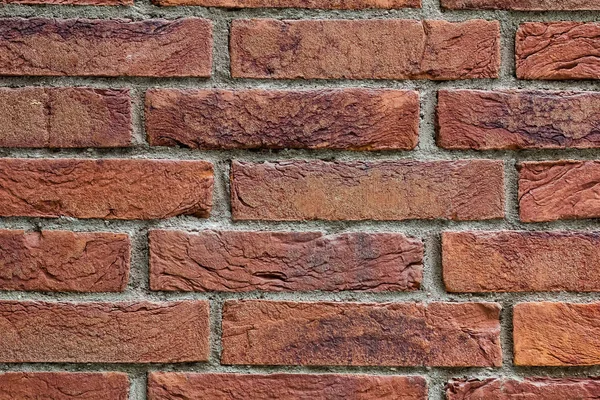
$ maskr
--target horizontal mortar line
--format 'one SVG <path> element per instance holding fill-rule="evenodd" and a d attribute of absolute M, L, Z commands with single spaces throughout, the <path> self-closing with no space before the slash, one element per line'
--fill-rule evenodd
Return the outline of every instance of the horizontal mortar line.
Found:
<path fill-rule="evenodd" d="M 433 234 L 437 235 L 445 231 L 458 231 L 519 230 L 531 232 L 541 232 L 549 230 L 583 231 L 592 232 L 599 231 L 600 227 L 596 225 L 599 219 L 548 222 L 544 223 L 533 223 L 511 222 L 506 220 L 488 221 L 436 221 L 422 220 L 400 221 L 341 221 L 337 222 L 327 221 L 297 221 L 275 222 L 236 222 L 229 219 L 219 220 L 184 220 L 178 219 L 154 221 L 133 221 L 86 219 L 75 220 L 17 217 L 19 218 L 0 218 L 0 229 L 22 229 L 30 231 L 41 230 L 71 230 L 79 232 L 92 232 L 99 230 L 136 234 L 155 229 L 168 230 L 179 230 L 191 233 L 197 233 L 209 230 L 249 231 L 298 232 L 321 232 L 327 235 L 335 235 L 347 233 L 397 233 L 424 238 Z"/>
<path fill-rule="evenodd" d="M 347 79 L 257 79 L 222 77 L 218 73 L 209 78 L 183 77 L 140 77 L 128 76 L 112 77 L 90 76 L 0 76 L 0 87 L 11 87 L 15 88 L 32 86 L 43 87 L 63 87 L 67 86 L 119 89 L 135 88 L 144 90 L 153 89 L 222 90 L 249 90 L 253 89 L 272 90 L 297 90 L 301 91 L 316 90 L 328 90 L 350 88 L 410 90 L 418 91 L 451 89 L 460 90 L 529 90 L 562 91 L 566 90 L 595 92 L 599 90 L 597 81 L 591 80 L 561 80 L 555 81 L 533 80 L 522 80 L 512 76 L 506 76 L 495 79 L 475 79 L 444 81 L 400 79 L 401 80 Z M 222 66 L 224 70 L 228 71 L 228 66 Z"/>
<path fill-rule="evenodd" d="M 399 150 L 368 152 L 357 151 L 294 149 L 268 150 L 204 150 L 173 147 L 132 146 L 118 149 L 88 148 L 75 149 L 63 148 L 58 149 L 42 148 L 24 148 L 4 147 L 0 148 L 0 158 L 56 159 L 57 160 L 71 158 L 83 160 L 106 159 L 151 160 L 194 161 L 205 161 L 228 164 L 232 161 L 249 162 L 302 161 L 308 160 L 319 161 L 354 162 L 411 161 L 420 162 L 443 161 L 459 161 L 494 160 L 507 162 L 540 161 L 555 161 L 569 159 L 582 161 L 589 160 L 600 160 L 600 148 L 592 149 L 501 150 L 482 151 L 474 150 L 445 150 L 441 148 L 429 148 L 410 150 Z"/>
<path fill-rule="evenodd" d="M 85 6 L 51 5 L 42 6 L 30 5 L 5 4 L 0 12 L 0 17 L 30 17 L 34 12 L 36 16 L 67 17 L 80 17 L 84 15 L 95 18 L 130 18 L 136 20 L 165 17 L 169 18 L 186 17 L 192 16 L 228 20 L 240 18 L 310 19 L 392 19 L 403 18 L 416 19 L 423 18 L 442 19 L 452 21 L 459 21 L 478 18 L 515 22 L 530 21 L 578 20 L 594 22 L 598 19 L 594 12 L 586 11 L 547 11 L 543 12 L 506 10 L 453 10 L 413 8 L 388 9 L 338 10 L 324 9 L 286 8 L 242 8 L 236 9 L 221 7 L 183 6 L 163 7 L 153 5 L 147 2 L 137 2 L 132 6 Z"/>
<path fill-rule="evenodd" d="M 370 304 L 399 303 L 416 303 L 427 304 L 441 302 L 460 303 L 483 302 L 499 303 L 505 309 L 510 309 L 516 304 L 526 302 L 561 302 L 587 304 L 598 302 L 598 292 L 555 292 L 460 294 L 430 291 L 426 287 L 416 292 L 375 293 L 350 291 L 340 292 L 291 292 L 282 293 L 261 291 L 231 293 L 221 292 L 154 292 L 134 290 L 122 293 L 81 294 L 58 292 L 51 293 L 25 292 L 18 291 L 10 292 L 0 292 L 0 301 L 39 301 L 53 303 L 121 302 L 125 303 L 142 301 L 159 302 L 199 301 L 258 300 L 292 302 L 324 302 Z"/>
<path fill-rule="evenodd" d="M 256 375 L 263 374 L 283 373 L 290 374 L 319 374 L 380 375 L 427 376 L 437 381 L 455 378 L 479 378 L 502 377 L 522 379 L 523 378 L 540 376 L 562 378 L 599 376 L 600 372 L 600 366 L 576 367 L 519 367 L 512 365 L 505 365 L 499 368 L 477 367 L 420 367 L 336 366 L 332 367 L 322 366 L 252 366 L 241 365 L 237 366 L 223 365 L 211 365 L 207 363 L 173 363 L 169 364 L 93 363 L 0 363 L 0 373 L 5 372 L 121 372 L 133 374 L 157 372 L 210 373 L 231 373 Z"/>

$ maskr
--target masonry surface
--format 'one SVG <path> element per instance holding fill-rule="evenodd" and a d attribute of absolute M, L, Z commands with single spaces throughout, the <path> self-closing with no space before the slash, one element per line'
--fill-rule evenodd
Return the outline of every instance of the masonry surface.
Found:
<path fill-rule="evenodd" d="M 600 0 L 0 0 L 0 400 L 361 399 L 441 400 L 494 399 L 574 400 L 600 398 L 600 225 Z"/>

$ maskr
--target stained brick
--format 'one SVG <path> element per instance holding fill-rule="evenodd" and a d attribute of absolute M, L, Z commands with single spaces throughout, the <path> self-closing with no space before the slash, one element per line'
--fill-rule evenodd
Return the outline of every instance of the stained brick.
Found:
<path fill-rule="evenodd" d="M 433 219 L 470 220 L 503 218 L 504 213 L 503 163 L 499 161 L 483 160 L 465 161 L 438 161 L 424 162 L 412 161 L 354 162 L 290 161 L 255 163 L 236 161 L 232 163 L 231 185 L 232 209 L 233 218 L 237 220 L 384 220 Z"/>
<path fill-rule="evenodd" d="M 499 46 L 499 25 L 498 21 L 473 20 L 457 23 L 438 20 L 427 21 L 382 19 L 378 20 L 286 20 L 257 19 L 233 21 L 231 29 L 230 46 L 232 76 L 238 78 L 307 79 L 418 79 L 450 80 L 457 79 L 494 78 L 498 76 L 500 59 Z"/>
<path fill-rule="evenodd" d="M 360 303 L 310 303 L 259 301 L 226 301 L 223 313 L 222 364 L 274 365 L 429 366 L 499 366 L 502 362 L 499 334 L 499 305 L 492 303 L 431 303 L 427 305 L 415 303 L 374 304 Z"/>
<path fill-rule="evenodd" d="M 256 149 L 260 148 L 279 149 L 285 148 L 363 150 L 412 150 L 418 143 L 419 109 L 419 95 L 413 91 L 361 89 L 287 91 L 261 90 L 192 90 L 156 89 L 146 92 L 146 128 L 150 144 L 167 146 L 180 145 L 185 147 L 205 149 Z"/>
<path fill-rule="evenodd" d="M 0 301 L 0 330 L 3 336 L 0 342 L 0 362 L 13 363 L 29 362 L 112 363 L 170 363 L 207 361 L 209 352 L 209 316 L 208 301 L 194 301 L 155 303 L 144 302 L 132 303 L 57 303 Z"/>
<path fill-rule="evenodd" d="M 422 278 L 423 243 L 419 240 L 408 238 L 402 234 L 388 233 L 354 233 L 326 236 L 318 232 L 275 232 L 205 231 L 198 233 L 188 233 L 177 231 L 154 230 L 149 233 L 150 257 L 150 285 L 153 290 L 178 291 L 213 291 L 240 292 L 257 290 L 270 291 L 310 291 L 314 290 L 333 291 L 351 290 L 362 291 L 384 291 L 415 290 L 419 288 Z"/>
<path fill-rule="evenodd" d="M 210 77 L 212 66 L 212 31 L 211 22 L 205 19 L 189 18 L 170 21 L 162 19 L 135 21 L 124 20 L 74 19 L 63 20 L 44 18 L 0 18 L 0 75 L 69 76 L 102 76 L 195 77 Z"/>

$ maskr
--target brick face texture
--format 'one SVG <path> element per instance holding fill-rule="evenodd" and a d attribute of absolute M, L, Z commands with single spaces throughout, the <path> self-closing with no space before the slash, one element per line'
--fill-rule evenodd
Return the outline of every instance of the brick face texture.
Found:
<path fill-rule="evenodd" d="M 595 148 L 600 147 L 600 118 L 597 112 L 600 107 L 600 94 L 591 92 L 508 91 L 441 90 L 438 96 L 437 122 L 438 126 L 438 145 L 448 149 L 474 149 L 478 150 L 513 149 Z"/>
<path fill-rule="evenodd" d="M 64 20 L 37 18 L 27 19 L 0 19 L 0 75 L 79 76 L 143 76 L 158 77 L 181 76 L 206 77 L 211 75 L 212 51 L 212 24 L 207 20 L 192 18 L 169 21 L 160 19 L 143 21 L 74 19 Z"/>
<path fill-rule="evenodd" d="M 231 56 L 231 72 L 233 77 L 287 79 L 428 79 L 441 80 L 487 78 L 497 77 L 499 69 L 499 26 L 497 22 L 475 20 L 458 23 L 441 21 L 391 20 L 324 20 L 282 21 L 266 19 L 233 21 L 230 40 Z M 400 36 L 404 40 L 394 40 Z"/>
<path fill-rule="evenodd" d="M 600 79 L 600 63 L 598 47 L 600 46 L 600 24 L 595 23 L 565 22 L 548 23 L 539 22 L 522 24 L 517 33 L 516 44 L 517 76 L 522 79 Z"/>
<path fill-rule="evenodd" d="M 191 161 L 181 162 L 162 160 L 95 160 L 73 159 L 54 160 L 50 159 L 1 159 L 0 164 L 0 216 L 60 217 L 119 219 L 156 219 L 183 215 L 208 216 L 212 202 L 213 173 L 211 164 L 203 161 Z"/>
<path fill-rule="evenodd" d="M 576 10 L 600 10 L 600 3 L 596 0 L 562 0 L 558 1 L 554 0 L 441 0 L 442 6 L 449 9 L 490 9 L 511 10 L 534 11 L 565 10 L 565 11 Z"/>
<path fill-rule="evenodd" d="M 56 303 L 0 301 L 0 327 L 4 337 L 0 345 L 0 362 L 13 363 L 17 362 L 130 363 L 158 363 L 204 361 L 208 360 L 208 303 L 203 301 L 155 303 L 144 302 L 132 303 Z"/>
<path fill-rule="evenodd" d="M 62 231 L 27 232 L 14 230 L 0 230 L 0 257 L 2 264 L 0 271 L 0 290 L 59 291 L 88 292 L 117 292 L 125 290 L 129 275 L 130 247 L 129 237 L 125 234 L 103 233 L 81 233 Z"/>
<path fill-rule="evenodd" d="M 534 222 L 550 221 L 562 219 L 572 219 L 595 218 L 600 217 L 600 201 L 597 195 L 596 185 L 600 177 L 600 161 L 559 161 L 549 162 L 527 162 L 520 165 L 519 184 L 519 200 L 521 221 Z"/>
<path fill-rule="evenodd" d="M 419 290 L 422 277 L 423 244 L 418 240 L 408 238 L 400 234 L 348 234 L 325 236 L 317 232 L 296 233 L 274 232 L 226 232 L 208 231 L 197 234 L 188 234 L 184 232 L 155 230 L 150 232 L 150 287 L 155 290 L 180 291 L 215 291 L 238 292 L 257 290 L 270 291 L 309 291 L 314 290 L 337 291 L 346 290 L 369 291 Z"/>
<path fill-rule="evenodd" d="M 482 232 L 443 232 L 442 237 L 443 269 L 446 287 L 449 292 L 504 292 L 551 291 L 600 291 L 600 234 L 581 232 L 516 232 L 512 231 Z"/>
<path fill-rule="evenodd" d="M 514 307 L 514 342 L 515 364 L 527 366 L 562 366 L 595 365 L 600 364 L 600 337 L 597 322 L 600 311 L 600 303 L 584 304 L 542 302 L 538 303 L 522 303 Z"/>
<path fill-rule="evenodd" d="M 32 400 L 37 399 L 70 400 L 74 399 L 89 400 L 127 400 L 129 391 L 129 381 L 126 373 L 64 373 L 42 372 L 11 372 L 0 374 L 0 400 Z"/>
<path fill-rule="evenodd" d="M 599 400 L 600 326 L 600 237 L 600 86 L 600 0 L 60 0 L 0 0 L 0 269 L 0 400 L 442 400 Z"/>
<path fill-rule="evenodd" d="M 130 145 L 132 140 L 131 102 L 128 90 L 113 90 L 82 88 L 38 88 L 31 87 L 19 89 L 0 88 L 0 147 L 48 147 L 52 148 L 71 147 L 125 147 Z"/>
<path fill-rule="evenodd" d="M 503 400 L 521 399 L 542 400 L 590 400 L 598 397 L 600 393 L 600 382 L 596 379 L 584 379 L 530 378 L 523 381 L 491 378 L 483 380 L 456 380 L 449 383 L 446 389 L 446 400 L 482 400 L 486 399 Z"/>
<path fill-rule="evenodd" d="M 190 91 L 172 90 L 151 90 L 146 95 L 146 125 L 150 144 L 167 146 L 180 145 L 185 147 L 207 149 L 258 149 L 263 148 L 280 149 L 285 148 L 363 150 L 411 150 L 418 144 L 419 106 L 418 94 L 413 91 L 350 89 L 339 90 L 288 91 L 245 90 L 237 91 L 213 90 Z"/>
<path fill-rule="evenodd" d="M 207 400 L 248 398 L 255 399 L 280 399 L 299 400 L 303 399 L 328 400 L 344 400 L 349 398 L 359 400 L 425 400 L 427 396 L 426 381 L 420 377 L 345 375 L 332 374 L 314 375 L 288 374 L 250 375 L 235 374 L 151 373 L 149 377 L 148 400 L 162 400 L 182 398 L 201 398 Z"/>
<path fill-rule="evenodd" d="M 425 366 L 498 366 L 502 363 L 499 338 L 499 305 L 491 303 L 434 303 L 426 305 L 411 303 L 379 304 L 339 303 L 302 303 L 259 301 L 230 301 L 225 304 L 223 315 L 223 349 L 221 361 L 226 364 L 275 365 Z"/>
<path fill-rule="evenodd" d="M 386 220 L 431 219 L 470 220 L 502 218 L 504 213 L 503 166 L 502 161 L 475 160 L 477 161 L 397 162 L 328 162 L 314 161 L 262 163 L 233 162 L 231 177 L 233 218 L 237 220 Z"/>

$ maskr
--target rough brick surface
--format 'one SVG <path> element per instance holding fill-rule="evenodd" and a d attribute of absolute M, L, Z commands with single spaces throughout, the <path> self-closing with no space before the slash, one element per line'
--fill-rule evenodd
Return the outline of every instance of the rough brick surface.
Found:
<path fill-rule="evenodd" d="M 208 302 L 198 301 L 155 303 L 142 302 L 136 303 L 56 303 L 0 301 L 0 330 L 3 336 L 0 345 L 0 362 L 62 362 L 85 363 L 91 362 L 116 363 L 166 363 L 207 361 L 209 351 L 209 311 Z"/>
<path fill-rule="evenodd" d="M 186 147 L 206 149 L 221 149 L 288 148 L 366 150 L 413 149 L 418 143 L 419 110 L 419 97 L 415 91 L 357 89 L 290 91 L 256 90 L 190 90 L 156 89 L 146 92 L 146 128 L 150 144 L 167 146 L 180 145 Z"/>
<path fill-rule="evenodd" d="M 364 9 L 375 8 L 394 9 L 406 7 L 421 8 L 421 0 L 153 0 L 154 3 L 162 6 L 195 5 L 209 7 L 248 8 L 259 8 L 268 7 L 283 8 L 288 7 L 318 9 Z"/>
<path fill-rule="evenodd" d="M 438 144 L 442 147 L 450 149 L 474 149 L 481 150 L 504 149 L 600 148 L 600 117 L 597 111 L 600 107 L 600 93 L 590 92 L 512 91 L 441 90 L 438 96 L 437 120 L 438 124 Z"/>
<path fill-rule="evenodd" d="M 600 364 L 600 329 L 597 322 L 600 316 L 600 303 L 581 304 L 541 302 L 542 303 L 522 303 L 514 306 L 514 361 L 516 365 L 529 366 L 559 366 L 596 365 Z"/>
<path fill-rule="evenodd" d="M 101 373 L 71 373 L 49 372 L 11 372 L 0 374 L 0 400 L 124 400 L 128 400 L 129 382 L 127 374 L 111 372 Z"/>
<path fill-rule="evenodd" d="M 537 400 L 590 400 L 597 399 L 600 394 L 600 380 L 588 378 L 573 378 L 569 379 L 549 378 L 529 378 L 522 381 L 518 380 L 495 378 L 491 378 L 483 380 L 453 380 L 446 386 L 446 400 L 516 400 L 520 399 Z"/>
<path fill-rule="evenodd" d="M 525 162 L 520 165 L 519 190 L 520 220 L 527 222 L 539 222 L 563 219 L 571 219 L 594 218 L 600 217 L 600 200 L 597 194 L 597 183 L 600 179 L 600 161 L 549 161 L 545 162 Z"/>
<path fill-rule="evenodd" d="M 308 303 L 257 301 L 227 301 L 223 313 L 222 364 L 278 365 L 427 366 L 500 366 L 502 361 L 499 337 L 499 305 L 492 303 L 432 303 L 427 305 L 416 303 L 372 304 L 362 303 Z"/>
<path fill-rule="evenodd" d="M 410 239 L 401 234 L 387 233 L 366 234 L 355 233 L 326 236 L 318 232 L 269 232 L 205 231 L 197 234 L 174 231 L 154 230 L 149 233 L 150 259 L 150 286 L 154 290 L 179 291 L 215 291 L 238 292 L 258 290 L 271 291 L 311 291 L 315 290 L 334 291 L 350 290 L 365 291 L 390 291 L 419 289 L 422 278 L 423 243 L 417 239 Z"/>
<path fill-rule="evenodd" d="M 443 232 L 442 237 L 443 273 L 446 289 L 451 292 L 516 292 L 539 291 L 600 291 L 600 233 L 572 232 L 513 232 L 509 231 L 489 232 L 475 231 L 471 232 Z"/>
<path fill-rule="evenodd" d="M 517 32 L 516 43 L 516 60 L 517 76 L 522 79 L 600 79 L 600 24 L 596 23 L 570 22 L 559 22 L 553 23 L 541 22 L 523 23 Z"/>
<path fill-rule="evenodd" d="M 148 391 L 148 400 L 174 400 L 183 398 L 190 399 L 216 400 L 229 399 L 247 399 L 326 400 L 425 400 L 427 396 L 427 385 L 425 379 L 415 376 L 406 377 L 402 376 L 321 374 L 270 374 L 260 375 L 238 374 L 215 374 L 169 373 L 154 372 L 149 374 Z"/>
<path fill-rule="evenodd" d="M 172 21 L 160 19 L 133 22 L 128 20 L 100 20 L 74 19 L 62 20 L 42 18 L 9 18 L 0 20 L 0 75 L 27 75 L 50 76 L 75 75 L 80 76 L 152 76 L 157 77 L 180 76 L 209 77 L 212 69 L 212 33 L 211 22 L 203 19 L 189 18 Z"/>
<path fill-rule="evenodd" d="M 0 290 L 59 291 L 82 292 L 116 292 L 125 290 L 128 282 L 130 253 L 130 243 L 128 235 L 111 233 L 91 233 L 59 231 L 26 232 L 19 230 L 0 230 Z"/>
<path fill-rule="evenodd" d="M 120 219 L 148 219 L 167 218 L 179 215 L 207 216 L 211 208 L 213 180 L 212 164 L 202 161 L 192 161 L 109 159 L 94 160 L 84 159 L 1 159 L 0 164 L 0 216 L 61 217 Z"/>
<path fill-rule="evenodd" d="M 57 88 L 48 88 L 29 87 L 16 89 L 0 88 L 0 147 L 47 147 L 51 148 L 68 147 L 122 147 L 130 145 L 132 139 L 131 102 L 128 89 Z"/>
<path fill-rule="evenodd" d="M 534 11 L 563 10 L 567 11 L 572 10 L 600 10 L 600 2 L 597 0 L 441 0 L 442 7 L 450 9 L 492 9 L 511 10 Z"/>
<path fill-rule="evenodd" d="M 498 76 L 500 56 L 499 51 L 499 24 L 495 21 L 474 20 L 457 23 L 438 20 L 434 21 L 400 20 L 314 20 L 290 21 L 286 20 L 259 19 L 255 20 L 237 20 L 232 23 L 230 43 L 232 77 L 250 78 L 301 79 L 430 79 L 441 80 L 483 78 L 493 78 Z"/>
<path fill-rule="evenodd" d="M 503 161 L 474 160 L 470 161 L 449 161 L 415 162 L 411 161 L 353 162 L 295 161 L 254 163 L 236 161 L 232 163 L 231 190 L 233 218 L 237 220 L 385 220 L 430 219 L 471 220 L 502 218 L 504 213 Z"/>

